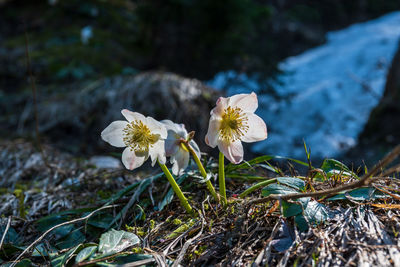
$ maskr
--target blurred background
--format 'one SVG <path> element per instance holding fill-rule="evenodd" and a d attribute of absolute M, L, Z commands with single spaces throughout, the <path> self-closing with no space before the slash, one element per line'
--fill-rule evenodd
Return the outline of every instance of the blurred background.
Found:
<path fill-rule="evenodd" d="M 400 0 L 273 0 L 227 0 L 223 1 L 201 0 L 40 0 L 0 0 L 0 137 L 4 143 L 19 138 L 35 141 L 35 129 L 37 125 L 42 142 L 77 155 L 95 155 L 109 153 L 113 149 L 100 139 L 100 132 L 113 120 L 121 119 L 120 110 L 125 107 L 162 120 L 167 118 L 186 125 L 187 129 L 196 131 L 196 140 L 204 151 L 210 151 L 203 142 L 208 125 L 209 113 L 219 95 L 256 91 L 260 102 L 257 114 L 265 119 L 270 135 L 266 141 L 247 147 L 247 153 L 280 155 L 305 159 L 304 140 L 314 159 L 329 157 L 357 163 L 375 161 L 400 141 Z"/>

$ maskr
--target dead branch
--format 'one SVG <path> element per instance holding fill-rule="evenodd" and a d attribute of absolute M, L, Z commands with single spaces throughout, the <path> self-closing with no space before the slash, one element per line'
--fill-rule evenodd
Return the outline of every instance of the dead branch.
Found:
<path fill-rule="evenodd" d="M 276 194 L 272 194 L 264 198 L 254 200 L 249 202 L 248 205 L 257 204 L 267 202 L 273 200 L 283 200 L 296 199 L 304 197 L 319 197 L 324 196 L 328 197 L 337 193 L 354 189 L 369 185 L 377 179 L 372 179 L 372 177 L 382 170 L 386 166 L 395 160 L 399 156 L 400 152 L 400 145 L 398 145 L 380 161 L 375 165 L 371 171 L 361 177 L 358 181 L 333 188 L 314 192 L 304 193 L 295 193 L 283 195 Z"/>

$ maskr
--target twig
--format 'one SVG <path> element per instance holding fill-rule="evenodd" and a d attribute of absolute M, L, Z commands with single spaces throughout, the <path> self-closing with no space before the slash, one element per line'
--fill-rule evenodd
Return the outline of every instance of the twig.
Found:
<path fill-rule="evenodd" d="M 97 212 L 101 210 L 111 208 L 119 205 L 107 205 L 109 206 L 104 206 L 97 209 L 92 212 L 86 216 L 84 217 L 65 222 L 52 227 L 43 234 L 25 249 L 13 262 L 10 266 L 10 267 L 14 267 L 17 263 L 20 258 L 34 246 L 38 243 L 48 234 L 52 231 L 56 229 L 65 225 L 66 225 L 82 221 L 89 219 L 92 216 Z"/>
<path fill-rule="evenodd" d="M 3 243 L 5 239 L 7 233 L 9 229 L 11 222 L 11 216 L 9 216 L 7 224 L 4 232 L 0 242 L 0 250 L 1 250 Z"/>
<path fill-rule="evenodd" d="M 186 252 L 189 247 L 193 242 L 194 241 L 202 235 L 205 223 L 203 216 L 201 216 L 201 229 L 197 235 L 190 239 L 186 241 L 181 250 L 177 258 L 174 262 L 172 266 L 173 267 L 174 267 L 181 266 L 179 265 L 185 255 Z"/>
<path fill-rule="evenodd" d="M 93 264 L 100 261 L 105 261 L 109 259 L 113 258 L 117 255 L 114 254 L 112 255 L 101 258 L 95 259 L 85 262 L 81 262 L 74 265 L 72 267 L 84 266 Z"/>
<path fill-rule="evenodd" d="M 377 173 L 380 172 L 382 168 L 383 168 L 397 158 L 400 153 L 400 145 L 398 145 L 379 162 L 374 167 L 370 172 L 361 177 L 358 181 L 330 189 L 313 192 L 305 193 L 295 193 L 283 195 L 276 194 L 272 194 L 264 198 L 254 200 L 249 202 L 248 205 L 257 204 L 267 202 L 274 199 L 277 200 L 283 200 L 296 199 L 304 197 L 311 197 L 330 196 L 336 194 L 340 192 L 358 188 L 371 184 L 375 179 L 371 178 Z"/>
<path fill-rule="evenodd" d="M 155 261 L 155 259 L 153 258 L 148 258 L 150 259 L 145 259 L 129 263 L 126 263 L 121 266 L 126 267 L 133 267 L 142 266 L 146 266 L 151 263 L 154 263 Z"/>

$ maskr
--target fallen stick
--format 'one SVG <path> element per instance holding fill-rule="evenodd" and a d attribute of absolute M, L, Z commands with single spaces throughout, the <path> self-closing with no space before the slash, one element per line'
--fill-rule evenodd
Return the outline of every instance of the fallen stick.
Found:
<path fill-rule="evenodd" d="M 295 193 L 283 195 L 279 194 L 272 194 L 268 196 L 263 198 L 251 201 L 246 205 L 250 205 L 257 204 L 267 202 L 273 200 L 283 200 L 296 199 L 304 197 L 315 197 L 328 196 L 334 195 L 340 192 L 358 188 L 369 185 L 377 179 L 372 177 L 383 169 L 386 166 L 395 160 L 399 156 L 400 152 L 400 145 L 398 145 L 380 161 L 375 165 L 371 171 L 361 177 L 358 181 L 333 188 L 314 192 L 304 193 Z"/>

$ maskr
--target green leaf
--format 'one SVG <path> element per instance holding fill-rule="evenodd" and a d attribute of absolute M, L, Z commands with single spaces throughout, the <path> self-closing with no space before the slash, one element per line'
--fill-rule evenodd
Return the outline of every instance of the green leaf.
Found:
<path fill-rule="evenodd" d="M 97 245 L 92 245 L 94 246 L 89 246 L 81 250 L 77 255 L 75 259 L 75 263 L 78 263 L 83 261 L 87 259 L 94 254 L 97 250 Z"/>
<path fill-rule="evenodd" d="M 137 183 L 138 188 L 136 189 L 133 197 L 136 197 L 135 201 L 131 201 L 126 205 L 124 207 L 114 218 L 110 224 L 108 225 L 107 229 L 112 227 L 116 221 L 117 222 L 121 217 L 123 213 L 124 215 L 132 206 L 147 187 L 157 179 L 163 176 L 165 174 L 161 173 L 160 174 L 147 178 Z M 114 197 L 110 198 L 114 201 L 116 200 Z M 111 200 L 106 204 L 110 204 L 112 202 Z M 119 192 L 118 196 L 121 197 L 122 196 Z M 124 194 L 128 193 L 123 190 Z"/>
<path fill-rule="evenodd" d="M 32 262 L 28 259 L 24 259 L 22 260 L 15 265 L 15 267 L 27 267 L 32 266 Z M 1 259 L 0 258 L 0 263 L 2 267 L 7 267 L 11 266 L 12 262 L 6 263 L 2 263 Z"/>
<path fill-rule="evenodd" d="M 16 246 L 12 244 L 6 243 L 8 244 L 3 244 L 2 248 L 0 251 L 0 257 L 4 259 L 9 259 L 14 255 L 25 249 L 25 248 L 26 247 Z"/>
<path fill-rule="evenodd" d="M 152 255 L 142 254 L 131 254 L 129 255 L 125 255 L 117 256 L 115 259 L 115 263 L 120 264 L 132 263 L 138 261 L 146 259 L 154 258 L 153 257 Z"/>
<path fill-rule="evenodd" d="M 4 238 L 3 244 L 7 244 L 11 243 L 14 244 L 18 244 L 18 235 L 14 228 L 10 227 L 9 228 Z M 4 232 L 6 228 L 6 225 L 2 225 L 1 227 L 0 225 L 0 240 L 3 236 Z"/>
<path fill-rule="evenodd" d="M 135 189 L 135 188 L 144 183 L 151 184 L 148 182 L 152 182 L 156 180 L 164 175 L 164 173 L 159 173 L 159 174 L 146 178 L 127 187 L 117 193 L 108 199 L 103 201 L 107 204 L 104 205 L 106 205 L 110 204 L 119 199 L 125 195 L 129 193 Z"/>
<path fill-rule="evenodd" d="M 103 234 L 100 238 L 99 246 L 98 249 L 99 253 L 103 254 L 104 255 L 109 255 L 117 253 L 124 250 L 125 249 L 136 244 L 140 243 L 140 240 L 135 234 L 131 233 L 121 230 L 117 231 L 118 230 L 111 229 L 111 230 Z"/>
<path fill-rule="evenodd" d="M 283 214 L 283 216 L 288 217 L 289 217 L 302 213 L 303 209 L 302 206 L 306 208 L 308 201 L 309 203 L 310 198 L 299 198 L 299 199 L 291 201 L 292 202 L 297 202 L 295 203 L 291 203 L 287 201 L 283 200 L 281 202 Z M 284 186 L 286 185 L 276 184 L 272 184 L 265 187 L 263 188 L 262 193 L 263 196 L 267 196 L 273 194 L 278 194 L 283 195 L 295 193 L 298 193 L 298 191 L 290 187 Z"/>
<path fill-rule="evenodd" d="M 295 216 L 295 222 L 301 232 L 306 232 L 309 228 L 309 226 L 306 220 L 302 214 L 298 214 L 300 215 Z"/>
<path fill-rule="evenodd" d="M 350 176 L 358 178 L 358 176 L 353 172 L 345 165 L 339 161 L 338 161 L 334 159 L 325 159 L 322 164 L 320 168 L 326 173 L 328 178 L 336 174 L 341 174 L 346 176 Z M 322 176 L 320 174 L 315 177 L 320 176 Z"/>
<path fill-rule="evenodd" d="M 283 200 L 281 201 L 283 216 L 287 218 L 293 216 L 300 214 L 303 212 L 304 206 L 305 208 L 310 200 L 310 198 L 301 198 L 294 201 L 292 201 L 297 203 L 291 203 L 287 201 Z"/>
<path fill-rule="evenodd" d="M 79 229 L 75 229 L 68 235 L 64 238 L 57 241 L 59 242 L 56 244 L 57 247 L 61 249 L 65 249 L 73 247 L 85 241 L 86 238 L 85 237 Z"/>
<path fill-rule="evenodd" d="M 243 169 L 247 169 L 251 168 L 255 164 L 267 162 L 268 160 L 275 159 L 283 159 L 291 161 L 307 167 L 310 166 L 306 163 L 302 161 L 286 157 L 269 155 L 265 155 L 263 156 L 257 157 L 247 162 L 245 162 L 241 164 L 233 164 L 231 163 L 227 165 L 225 169 L 226 173 L 228 173 L 234 170 Z"/>
<path fill-rule="evenodd" d="M 283 185 L 277 184 L 272 184 L 267 186 L 262 189 L 262 196 L 266 197 L 272 194 L 280 194 L 284 195 L 294 193 L 298 193 L 298 191 L 294 189 Z"/>
<path fill-rule="evenodd" d="M 357 201 L 363 201 L 376 199 L 383 198 L 387 197 L 387 195 L 379 191 L 376 191 L 376 189 L 372 187 L 366 187 L 362 188 L 358 188 L 353 190 L 349 192 L 339 194 L 332 197 L 326 200 L 332 201 L 335 200 L 342 200 L 349 199 Z"/>
<path fill-rule="evenodd" d="M 57 228 L 52 231 L 53 235 L 54 233 L 56 237 L 56 239 L 60 239 L 68 235 L 74 230 L 75 226 L 73 224 L 69 224 Z"/>
<path fill-rule="evenodd" d="M 93 216 L 89 219 L 87 223 L 90 225 L 100 228 L 107 229 L 112 221 L 114 220 L 114 218 L 111 214 L 107 212 L 108 213 L 99 213 Z"/>
<path fill-rule="evenodd" d="M 68 221 L 67 216 L 68 215 L 73 215 L 82 214 L 82 213 L 94 211 L 97 208 L 83 208 L 79 209 L 76 209 L 63 211 L 55 214 L 52 214 L 37 220 L 35 223 L 39 231 L 43 232 L 58 224 Z"/>
<path fill-rule="evenodd" d="M 305 182 L 302 180 L 298 178 L 292 177 L 278 177 L 277 180 L 280 184 L 283 184 L 291 187 L 301 191 L 305 189 Z"/>
<path fill-rule="evenodd" d="M 31 255 L 34 257 L 50 257 L 48 256 L 53 255 L 56 253 L 57 253 L 57 249 L 54 249 L 56 248 L 50 246 L 50 247 L 47 246 L 43 243 L 41 243 L 35 247 Z"/>
<path fill-rule="evenodd" d="M 82 246 L 82 244 L 80 244 L 72 248 L 65 253 L 58 256 L 52 258 L 51 261 L 51 266 L 54 267 L 61 267 L 65 266 L 68 261 L 72 258 L 75 252 L 79 250 Z"/>
<path fill-rule="evenodd" d="M 322 204 L 314 200 L 310 201 L 309 201 L 305 209 L 304 210 L 304 215 L 308 222 L 312 224 L 319 224 L 326 221 L 329 217 L 329 213 L 326 207 Z"/>

